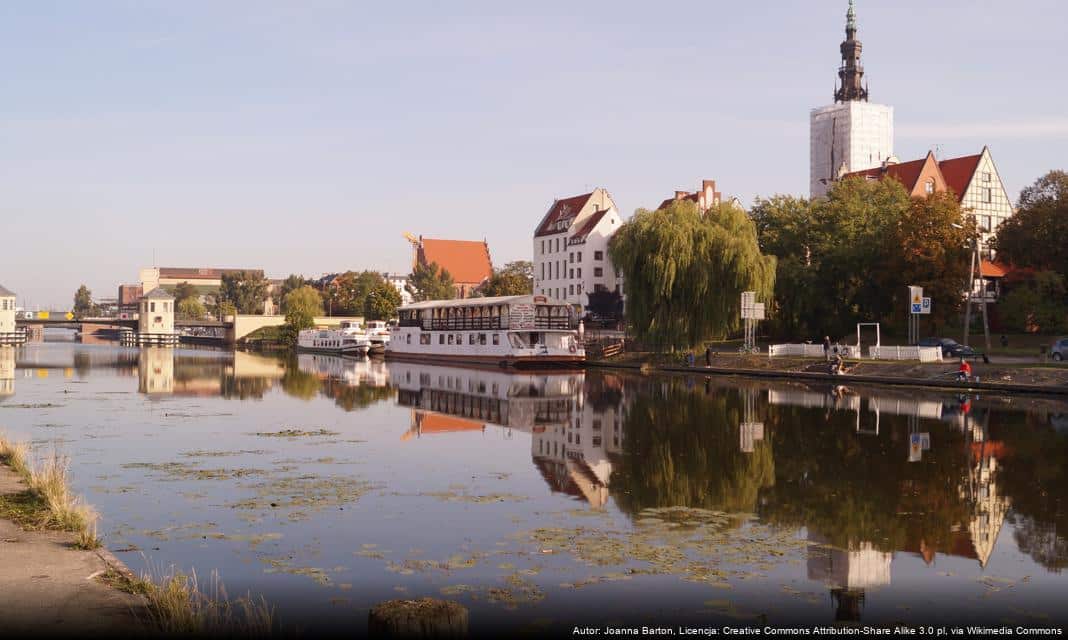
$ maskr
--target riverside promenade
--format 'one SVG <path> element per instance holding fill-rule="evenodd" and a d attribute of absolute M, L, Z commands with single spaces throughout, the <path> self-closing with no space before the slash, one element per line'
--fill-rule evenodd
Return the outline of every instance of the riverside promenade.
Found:
<path fill-rule="evenodd" d="M 133 635 L 144 635 L 145 629 L 138 621 L 138 612 L 144 605 L 144 600 L 106 585 L 98 578 L 110 569 L 124 571 L 125 567 L 105 550 L 80 550 L 74 547 L 75 533 L 46 530 L 24 530 L 12 522 L 0 519 L 0 599 L 0 616 L 7 634 L 41 637 L 68 636 L 127 637 Z M 5 465 L 0 464 L 0 494 L 7 495 L 23 491 L 27 488 L 20 478 Z"/>

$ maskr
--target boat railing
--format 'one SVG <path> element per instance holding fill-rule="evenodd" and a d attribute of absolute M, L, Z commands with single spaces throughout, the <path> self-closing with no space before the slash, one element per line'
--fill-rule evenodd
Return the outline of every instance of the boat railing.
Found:
<path fill-rule="evenodd" d="M 535 318 L 534 325 L 536 329 L 569 329 L 574 328 L 570 318 L 566 316 L 544 316 Z"/>
<path fill-rule="evenodd" d="M 501 317 L 470 317 L 468 318 L 447 318 L 431 319 L 428 321 L 424 321 L 422 325 L 424 329 L 435 330 L 477 330 L 502 329 Z"/>

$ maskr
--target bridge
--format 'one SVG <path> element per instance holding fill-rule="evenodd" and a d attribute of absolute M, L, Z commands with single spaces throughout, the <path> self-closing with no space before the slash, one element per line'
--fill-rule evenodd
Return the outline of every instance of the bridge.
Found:
<path fill-rule="evenodd" d="M 277 315 L 238 315 L 225 317 L 223 321 L 176 319 L 174 325 L 177 330 L 190 328 L 217 329 L 224 330 L 223 344 L 232 345 L 260 328 L 285 325 L 285 317 Z M 139 320 L 124 318 L 89 318 L 75 319 L 72 314 L 57 314 L 47 313 L 43 317 L 31 318 L 19 318 L 16 322 L 18 327 L 35 328 L 63 328 L 81 331 L 86 336 L 102 330 L 127 328 L 137 330 Z M 332 316 L 330 317 L 317 317 L 313 319 L 316 326 L 338 326 L 343 321 L 363 321 L 362 317 L 350 317 Z"/>

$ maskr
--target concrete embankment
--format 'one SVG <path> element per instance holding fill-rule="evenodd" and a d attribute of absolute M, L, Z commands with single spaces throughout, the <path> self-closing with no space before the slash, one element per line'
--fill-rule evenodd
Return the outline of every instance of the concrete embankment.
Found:
<path fill-rule="evenodd" d="M 145 629 L 137 620 L 144 603 L 142 599 L 115 589 L 101 582 L 98 578 L 109 571 L 126 571 L 125 567 L 105 550 L 82 550 L 75 548 L 75 533 L 47 530 L 25 530 L 10 521 L 0 519 L 0 617 L 6 634 L 37 637 L 72 636 L 125 637 L 144 634 Z M 0 464 L 0 495 L 18 494 L 26 490 L 25 482 L 5 465 Z"/>
<path fill-rule="evenodd" d="M 1068 366 L 1028 366 L 1024 364 L 974 363 L 974 372 L 980 382 L 959 383 L 955 381 L 956 363 L 862 362 L 848 362 L 849 373 L 842 375 L 830 375 L 826 361 L 808 358 L 769 358 L 765 356 L 740 356 L 719 354 L 714 357 L 711 366 L 706 366 L 703 353 L 693 368 L 678 363 L 679 357 L 668 363 L 663 356 L 629 354 L 617 359 L 587 361 L 587 366 L 643 371 L 706 375 L 759 377 L 853 384 L 888 385 L 943 389 L 961 392 L 973 391 L 1059 395 L 1068 396 Z"/>

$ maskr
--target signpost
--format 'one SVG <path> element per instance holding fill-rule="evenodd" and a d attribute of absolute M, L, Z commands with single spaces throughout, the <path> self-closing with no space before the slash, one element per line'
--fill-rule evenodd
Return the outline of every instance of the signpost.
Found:
<path fill-rule="evenodd" d="M 909 321 L 908 325 L 909 335 L 909 344 L 917 344 L 919 340 L 919 315 L 928 315 L 931 313 L 932 301 L 930 297 L 923 297 L 923 288 L 918 286 L 909 286 Z"/>
<path fill-rule="evenodd" d="M 755 339 L 756 323 L 760 320 L 765 320 L 765 304 L 755 302 L 755 291 L 746 291 L 741 294 L 741 317 L 744 322 L 744 328 L 745 332 L 744 343 L 741 349 L 742 353 L 756 353 L 756 348 Z"/>

